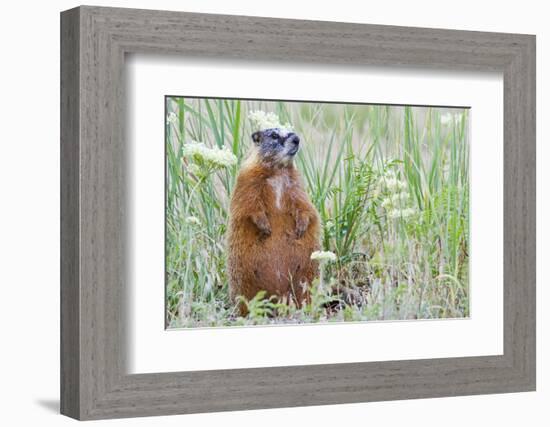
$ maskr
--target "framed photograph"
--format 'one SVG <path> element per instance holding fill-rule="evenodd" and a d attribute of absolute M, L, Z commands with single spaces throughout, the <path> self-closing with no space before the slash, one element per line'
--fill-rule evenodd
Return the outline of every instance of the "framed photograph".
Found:
<path fill-rule="evenodd" d="M 61 412 L 78 420 L 298 406 L 535 390 L 535 36 L 82 6 L 61 13 Z"/>
<path fill-rule="evenodd" d="M 469 317 L 469 152 L 469 108 L 454 108 L 206 98 L 166 96 L 166 224 L 165 228 L 167 328 L 273 325 L 327 322 L 462 318 Z"/>

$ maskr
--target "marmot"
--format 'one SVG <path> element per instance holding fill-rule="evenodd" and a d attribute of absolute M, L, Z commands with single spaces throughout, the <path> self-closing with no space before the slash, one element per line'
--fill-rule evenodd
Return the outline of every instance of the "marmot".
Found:
<path fill-rule="evenodd" d="M 293 165 L 293 159 L 299 149 L 300 139 L 295 133 L 279 128 L 260 130 L 252 134 L 252 152 L 241 168 L 231 198 L 228 237 L 228 266 L 231 296 L 234 302 L 241 296 L 248 300 L 254 298 L 259 291 L 266 290 L 266 297 L 276 296 L 280 300 L 293 301 L 299 308 L 304 301 L 309 301 L 309 288 L 318 270 L 317 262 L 310 260 L 311 253 L 320 248 L 320 225 L 319 214 L 309 199 L 303 186 L 300 175 Z M 248 314 L 244 304 L 239 304 L 240 315 Z"/>

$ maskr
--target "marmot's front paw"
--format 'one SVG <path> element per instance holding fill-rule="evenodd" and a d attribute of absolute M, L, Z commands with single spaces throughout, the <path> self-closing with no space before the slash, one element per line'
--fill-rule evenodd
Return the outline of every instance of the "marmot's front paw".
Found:
<path fill-rule="evenodd" d="M 258 227 L 260 232 L 260 238 L 266 238 L 270 236 L 271 234 L 271 228 L 268 222 L 265 226 L 266 227 Z"/>
<path fill-rule="evenodd" d="M 265 238 L 270 236 L 272 231 L 271 228 L 270 224 L 267 218 L 261 217 L 256 221 L 256 225 L 259 231 L 260 237 L 261 238 Z"/>
<path fill-rule="evenodd" d="M 300 221 L 297 221 L 296 224 L 295 234 L 297 239 L 299 239 L 303 237 L 304 236 L 308 226 L 308 221 L 302 221 L 304 220 Z"/>
<path fill-rule="evenodd" d="M 271 234 L 271 226 L 269 221 L 265 213 L 259 213 L 261 214 L 252 215 L 251 218 L 253 222 L 258 230 L 260 235 L 260 238 L 264 238 L 270 236 Z"/>

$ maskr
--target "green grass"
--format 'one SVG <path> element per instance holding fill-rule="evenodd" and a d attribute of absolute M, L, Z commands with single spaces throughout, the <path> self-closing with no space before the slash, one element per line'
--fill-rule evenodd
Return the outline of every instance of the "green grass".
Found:
<path fill-rule="evenodd" d="M 167 324 L 171 327 L 194 327 L 319 322 L 443 318 L 465 317 L 469 315 L 468 266 L 469 229 L 469 173 L 468 110 L 438 108 L 201 99 L 167 98 L 166 147 L 166 208 Z M 322 247 L 337 254 L 337 261 L 323 266 L 323 276 L 313 284 L 311 304 L 300 309 L 260 294 L 247 303 L 250 313 L 246 318 L 237 317 L 235 303 L 229 299 L 225 237 L 227 231 L 229 198 L 241 163 L 250 145 L 251 126 L 246 116 L 254 109 L 275 112 L 282 122 L 290 122 L 304 142 L 296 161 L 311 199 L 319 211 L 323 224 Z M 192 140 L 203 142 L 209 147 L 228 148 L 238 159 L 236 166 L 212 168 L 184 156 L 184 145 Z"/>

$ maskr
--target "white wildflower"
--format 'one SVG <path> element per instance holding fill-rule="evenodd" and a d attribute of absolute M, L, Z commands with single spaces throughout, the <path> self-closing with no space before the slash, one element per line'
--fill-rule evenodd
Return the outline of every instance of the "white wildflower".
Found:
<path fill-rule="evenodd" d="M 173 112 L 169 112 L 166 119 L 167 123 L 168 124 L 172 124 L 177 122 L 178 116 Z"/>
<path fill-rule="evenodd" d="M 334 226 L 334 222 L 330 220 L 327 220 L 325 224 L 325 228 L 328 229 L 332 229 Z"/>
<path fill-rule="evenodd" d="M 192 141 L 185 144 L 183 148 L 183 156 L 199 163 L 203 163 L 210 167 L 221 168 L 232 166 L 237 163 L 237 158 L 228 148 L 208 148 L 203 143 Z"/>
<path fill-rule="evenodd" d="M 398 193 L 386 198 L 382 201 L 381 206 L 385 208 L 392 206 L 397 206 L 401 205 L 407 201 L 409 196 L 408 192 L 402 192 Z"/>
<path fill-rule="evenodd" d="M 383 178 L 383 183 L 386 187 L 388 191 L 397 191 L 404 190 L 406 187 L 406 183 L 403 181 L 396 178 Z"/>
<path fill-rule="evenodd" d="M 186 223 L 190 225 L 195 225 L 200 226 L 201 224 L 200 220 L 194 216 L 188 216 L 185 220 Z"/>
<path fill-rule="evenodd" d="M 416 213 L 414 209 L 410 208 L 405 208 L 407 209 L 395 209 L 391 211 L 388 213 L 388 217 L 393 219 L 402 218 L 407 218 L 415 214 Z"/>
<path fill-rule="evenodd" d="M 317 260 L 322 262 L 326 261 L 333 262 L 337 260 L 336 256 L 333 252 L 329 251 L 314 251 L 311 255 L 310 259 L 315 260 Z"/>
<path fill-rule="evenodd" d="M 259 110 L 251 111 L 248 116 L 249 120 L 250 120 L 253 131 L 256 131 L 273 128 L 280 128 L 289 132 L 293 131 L 293 127 L 288 123 L 282 124 L 279 119 L 278 115 L 272 112 L 266 112 Z"/>

